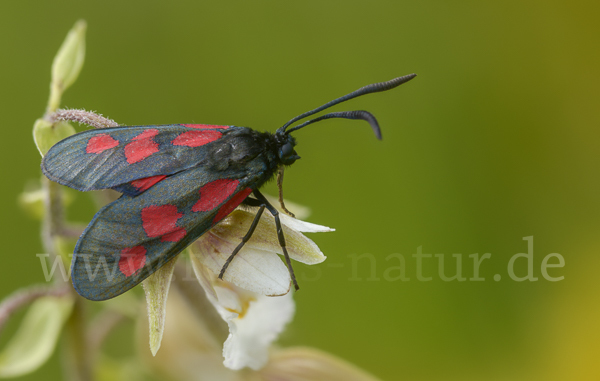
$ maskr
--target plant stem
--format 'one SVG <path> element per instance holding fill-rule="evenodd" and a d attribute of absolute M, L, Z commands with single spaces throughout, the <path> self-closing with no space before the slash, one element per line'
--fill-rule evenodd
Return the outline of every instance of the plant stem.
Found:
<path fill-rule="evenodd" d="M 75 294 L 73 309 L 71 314 L 65 325 L 63 353 L 63 363 L 65 375 L 67 380 L 76 381 L 92 381 L 91 363 L 89 353 L 89 347 L 84 324 L 85 311 L 84 310 L 84 300 Z"/>
<path fill-rule="evenodd" d="M 64 222 L 64 215 L 62 197 L 62 190 L 60 189 L 60 185 L 52 182 L 46 178 L 42 178 L 42 186 L 45 196 L 44 202 L 45 210 L 44 219 L 42 223 L 42 240 L 45 251 L 49 253 L 52 259 L 59 255 L 55 239 L 59 235 L 63 228 Z"/>
<path fill-rule="evenodd" d="M 76 294 L 73 288 L 69 287 L 74 303 L 72 312 L 65 324 L 64 331 L 65 337 L 63 349 L 64 357 L 64 367 L 65 379 L 75 381 L 91 381 L 92 377 L 89 347 L 84 323 L 85 309 L 83 298 Z M 42 181 L 42 186 L 45 191 L 45 214 L 42 227 L 42 240 L 45 249 L 53 259 L 60 255 L 57 243 L 57 239 L 65 232 L 63 193 L 60 185 L 45 178 Z M 53 281 L 60 282 L 60 277 L 55 277 Z"/>
<path fill-rule="evenodd" d="M 70 121 L 88 125 L 97 128 L 119 127 L 119 124 L 113 120 L 96 113 L 84 110 L 72 109 L 59 109 L 49 115 L 45 118 L 53 123 L 59 121 Z"/>

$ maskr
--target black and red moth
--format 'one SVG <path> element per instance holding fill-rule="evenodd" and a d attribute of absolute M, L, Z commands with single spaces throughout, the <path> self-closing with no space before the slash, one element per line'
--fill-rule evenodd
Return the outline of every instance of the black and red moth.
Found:
<path fill-rule="evenodd" d="M 227 260 L 220 273 L 221 279 L 228 265 L 252 234 L 265 208 L 274 216 L 279 240 L 294 286 L 298 287 L 287 251 L 278 212 L 258 190 L 261 186 L 299 158 L 295 150 L 296 141 L 289 133 L 319 121 L 332 118 L 358 119 L 368 121 L 379 140 L 382 136 L 375 116 L 365 111 L 332 112 L 291 127 L 293 123 L 337 104 L 365 94 L 392 89 L 414 78 L 415 73 L 388 81 L 369 85 L 293 118 L 274 133 L 256 131 L 247 127 L 195 124 L 184 124 L 112 127 L 81 132 L 59 142 L 48 151 L 41 163 L 42 172 L 51 180 L 81 191 L 113 189 L 123 194 L 120 198 L 102 208 L 94 217 L 77 242 L 74 252 L 71 275 L 74 287 L 79 294 L 91 300 L 105 300 L 119 295 L 135 286 L 173 258 L 229 214 L 241 203 L 259 208 L 249 231 Z"/>

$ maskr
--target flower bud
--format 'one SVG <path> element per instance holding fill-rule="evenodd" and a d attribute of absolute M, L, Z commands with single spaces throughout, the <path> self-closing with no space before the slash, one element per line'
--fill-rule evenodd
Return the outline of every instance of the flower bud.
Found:
<path fill-rule="evenodd" d="M 53 61 L 52 71 L 51 93 L 48 108 L 48 112 L 53 112 L 59 107 L 61 95 L 71 85 L 75 82 L 83 65 L 85 56 L 85 42 L 86 22 L 80 19 L 69 32 Z"/>

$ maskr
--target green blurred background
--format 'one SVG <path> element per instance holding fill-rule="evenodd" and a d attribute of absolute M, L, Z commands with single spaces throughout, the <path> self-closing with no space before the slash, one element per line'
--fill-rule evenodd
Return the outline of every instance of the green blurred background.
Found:
<path fill-rule="evenodd" d="M 95 110 L 123 124 L 213 123 L 239 125 L 272 131 L 292 117 L 364 85 L 415 72 L 419 77 L 395 90 L 354 100 L 335 110 L 366 109 L 378 116 L 385 140 L 377 142 L 367 125 L 349 121 L 327 121 L 297 132 L 298 152 L 303 158 L 286 172 L 285 197 L 313 209 L 309 221 L 337 228 L 337 232 L 312 236 L 329 259 L 315 269 L 296 265 L 302 288 L 296 296 L 298 311 L 294 322 L 281 341 L 283 345 L 308 345 L 332 352 L 386 380 L 599 380 L 599 264 L 599 125 L 600 3 L 587 1 L 328 1 L 281 2 L 119 1 L 4 1 L 0 7 L 0 101 L 3 121 L 0 155 L 3 177 L 0 229 L 3 248 L 0 278 L 0 298 L 20 287 L 44 281 L 36 253 L 40 252 L 39 223 L 25 214 L 15 202 L 28 181 L 38 179 L 40 158 L 31 138 L 32 122 L 43 114 L 48 94 L 51 61 L 68 31 L 79 17 L 88 21 L 86 62 L 79 79 L 63 98 L 63 106 Z M 480 268 L 485 281 L 445 282 L 439 278 L 437 259 L 425 259 L 423 273 L 433 281 L 417 281 L 413 254 L 421 245 L 424 253 L 445 254 L 447 275 L 454 274 L 452 254 L 463 253 L 463 276 L 472 277 L 472 253 L 492 253 Z M 506 274 L 510 256 L 527 250 L 526 236 L 534 236 L 534 274 L 539 281 L 514 282 Z M 565 276 L 563 281 L 549 282 L 540 275 L 540 262 L 548 253 L 561 253 L 566 267 L 549 270 L 551 276 Z M 396 252 L 405 256 L 409 281 L 387 281 L 383 274 L 399 262 L 385 259 Z M 59 378 L 59 355 L 40 370 L 24 380 Z M 70 213 L 70 219 L 87 223 L 94 212 L 92 204 L 83 202 Z M 353 255 L 372 254 L 373 262 L 361 259 L 354 275 Z M 517 275 L 526 274 L 525 260 L 517 265 Z M 275 195 L 273 183 L 265 190 Z"/>

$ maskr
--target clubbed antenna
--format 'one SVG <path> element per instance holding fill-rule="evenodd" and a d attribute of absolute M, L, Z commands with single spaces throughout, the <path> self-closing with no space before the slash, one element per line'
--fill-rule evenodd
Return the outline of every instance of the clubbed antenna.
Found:
<path fill-rule="evenodd" d="M 333 118 L 354 119 L 358 119 L 367 121 L 371 126 L 377 138 L 381 141 L 382 137 L 379 125 L 375 117 L 370 113 L 361 109 L 356 111 L 352 111 L 338 112 L 329 113 L 303 123 L 294 127 L 287 131 L 288 134 L 305 126 L 322 120 Z"/>
<path fill-rule="evenodd" d="M 315 114 L 328 108 L 356 97 L 372 93 L 386 91 L 394 88 L 416 77 L 416 73 L 400 77 L 385 82 L 377 83 L 365 86 L 353 92 L 329 102 L 317 108 L 302 114 L 290 120 L 277 130 L 278 133 L 288 133 L 304 126 L 320 120 L 332 118 L 360 119 L 367 120 L 375 131 L 376 135 L 381 138 L 380 132 L 378 133 L 379 128 L 377 122 L 373 116 L 365 111 L 358 111 L 335 113 L 326 114 L 319 118 L 317 118 L 295 127 L 286 132 L 286 129 L 293 123 L 299 120 Z"/>

